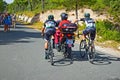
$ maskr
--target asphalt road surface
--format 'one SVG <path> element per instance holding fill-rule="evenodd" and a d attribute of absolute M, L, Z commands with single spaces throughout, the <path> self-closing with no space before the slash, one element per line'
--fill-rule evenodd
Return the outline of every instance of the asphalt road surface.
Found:
<path fill-rule="evenodd" d="M 95 60 L 92 65 L 85 57 L 85 59 L 81 59 L 78 51 L 78 44 L 75 44 L 75 46 L 72 53 L 73 55 L 73 64 L 70 63 L 70 60 L 63 59 L 62 53 L 58 52 L 55 50 L 54 49 L 55 57 L 54 56 L 55 65 L 53 66 L 51 66 L 49 60 L 45 60 L 44 57 L 44 41 L 40 35 L 40 31 L 39 31 L 25 27 L 24 25 L 16 25 L 18 26 L 14 29 L 13 27 L 9 32 L 4 32 L 3 29 L 3 27 L 0 27 L 0 80 L 120 80 L 120 59 L 117 57 L 112 56 L 107 54 L 105 54 L 99 51 L 97 51 L 97 55 L 96 60 Z"/>

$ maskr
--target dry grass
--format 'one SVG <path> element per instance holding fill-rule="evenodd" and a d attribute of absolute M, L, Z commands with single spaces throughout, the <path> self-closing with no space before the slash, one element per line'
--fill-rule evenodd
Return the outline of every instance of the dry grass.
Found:
<path fill-rule="evenodd" d="M 34 24 L 27 26 L 34 29 L 36 29 L 41 30 L 43 26 L 43 23 L 41 22 L 35 22 L 37 23 L 32 23 Z"/>
<path fill-rule="evenodd" d="M 119 46 L 120 48 L 120 43 L 116 42 L 117 41 L 107 40 L 109 41 L 100 42 L 96 41 L 95 44 L 99 46 L 110 48 L 112 48 L 116 50 L 119 50 L 120 52 Z"/>

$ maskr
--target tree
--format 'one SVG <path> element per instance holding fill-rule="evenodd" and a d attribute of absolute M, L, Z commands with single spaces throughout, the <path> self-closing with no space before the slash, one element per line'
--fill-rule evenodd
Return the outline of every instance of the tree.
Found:
<path fill-rule="evenodd" d="M 0 12 L 2 12 L 6 9 L 7 3 L 2 0 L 0 0 Z"/>

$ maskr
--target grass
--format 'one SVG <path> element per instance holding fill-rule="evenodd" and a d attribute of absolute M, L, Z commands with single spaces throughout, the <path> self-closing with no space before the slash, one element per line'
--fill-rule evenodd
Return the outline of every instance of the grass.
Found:
<path fill-rule="evenodd" d="M 43 26 L 43 23 L 41 22 L 38 22 L 34 23 L 28 27 L 36 29 L 41 30 Z"/>

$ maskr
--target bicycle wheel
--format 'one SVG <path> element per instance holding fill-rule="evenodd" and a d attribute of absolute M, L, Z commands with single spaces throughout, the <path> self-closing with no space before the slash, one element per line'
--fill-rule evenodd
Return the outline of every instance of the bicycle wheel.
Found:
<path fill-rule="evenodd" d="M 87 43 L 85 41 L 81 40 L 79 47 L 80 56 L 83 58 L 85 57 L 86 53 L 86 47 L 85 43 Z"/>
<path fill-rule="evenodd" d="M 53 58 L 53 53 L 50 53 L 50 59 L 51 65 L 54 65 Z"/>
<path fill-rule="evenodd" d="M 66 50 L 67 56 L 67 57 L 71 59 L 71 65 L 73 63 L 73 59 L 72 52 L 72 48 L 67 46 L 67 52 Z"/>
<path fill-rule="evenodd" d="M 89 46 L 88 53 L 88 58 L 89 62 L 93 62 L 93 61 L 95 58 L 95 48 L 94 44 L 93 44 Z"/>
<path fill-rule="evenodd" d="M 54 56 L 53 49 L 50 42 L 49 43 L 48 47 L 49 53 L 49 54 L 51 65 L 54 65 L 53 58 Z"/>

